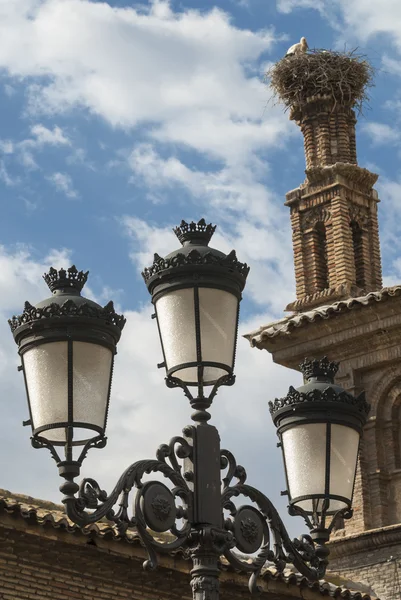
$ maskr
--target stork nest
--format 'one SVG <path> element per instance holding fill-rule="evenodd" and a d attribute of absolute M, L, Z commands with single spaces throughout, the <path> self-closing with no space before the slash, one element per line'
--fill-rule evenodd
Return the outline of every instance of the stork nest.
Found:
<path fill-rule="evenodd" d="M 357 109 L 360 114 L 363 108 L 369 101 L 368 89 L 374 86 L 374 79 L 375 69 L 364 55 L 358 54 L 356 50 L 349 52 L 339 52 L 314 49 L 308 52 L 284 57 L 270 68 L 265 75 L 273 94 L 273 99 L 283 104 L 287 108 L 301 108 L 312 97 L 331 97 L 336 105 L 346 106 Z"/>

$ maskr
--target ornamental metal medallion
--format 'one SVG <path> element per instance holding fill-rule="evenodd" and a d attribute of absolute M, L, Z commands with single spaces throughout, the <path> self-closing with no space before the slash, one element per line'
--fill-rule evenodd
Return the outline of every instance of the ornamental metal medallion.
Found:
<path fill-rule="evenodd" d="M 236 541 L 236 547 L 242 552 L 246 554 L 251 554 L 257 551 L 261 546 L 263 539 L 263 533 L 264 523 L 260 512 L 255 508 L 251 506 L 240 507 L 234 519 L 234 534 Z"/>
<path fill-rule="evenodd" d="M 175 522 L 176 518 L 176 508 L 174 498 L 170 490 L 164 484 L 157 482 L 151 482 L 145 484 L 142 499 L 142 510 L 147 524 L 154 532 L 165 532 L 171 529 Z"/>

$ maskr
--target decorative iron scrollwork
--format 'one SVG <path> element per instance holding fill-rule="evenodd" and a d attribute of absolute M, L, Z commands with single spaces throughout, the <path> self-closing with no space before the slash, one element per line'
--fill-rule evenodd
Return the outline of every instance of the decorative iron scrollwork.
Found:
<path fill-rule="evenodd" d="M 175 437 L 170 442 L 159 447 L 155 460 L 142 460 L 131 465 L 122 475 L 111 494 L 107 494 L 94 479 L 84 478 L 79 488 L 78 497 L 66 495 L 63 501 L 66 506 L 68 516 L 76 523 L 82 526 L 98 522 L 104 518 L 115 524 L 120 534 L 124 535 L 129 530 L 135 529 L 140 536 L 148 552 L 148 560 L 144 562 L 144 567 L 154 569 L 157 565 L 157 552 L 167 553 L 186 546 L 191 529 L 188 513 L 192 505 L 192 494 L 182 474 L 177 458 L 183 459 L 191 456 L 192 448 L 183 437 Z M 143 477 L 153 472 L 161 473 L 175 486 L 172 490 L 158 481 L 142 482 Z M 129 496 L 134 487 L 136 492 L 133 504 L 133 513 L 129 512 Z M 162 541 L 150 532 L 171 534 Z M 183 505 L 176 505 L 179 499 Z M 117 503 L 119 509 L 113 509 Z M 182 525 L 176 522 L 181 519 Z"/>
<path fill-rule="evenodd" d="M 221 496 L 222 513 L 228 510 L 228 518 L 222 519 L 220 527 L 193 523 L 193 492 L 178 459 L 194 460 L 192 441 L 193 437 L 189 427 L 184 429 L 186 437 L 174 437 L 170 442 L 159 447 L 155 459 L 138 461 L 132 465 L 123 473 L 113 491 L 108 495 L 94 479 L 85 478 L 79 487 L 71 480 L 77 475 L 76 468 L 63 474 L 67 481 L 60 489 L 66 494 L 63 500 L 69 517 L 80 526 L 98 522 L 104 518 L 115 524 L 120 535 L 124 535 L 130 530 L 136 530 L 148 552 L 148 558 L 144 563 L 144 568 L 153 569 L 157 567 L 157 553 L 167 553 L 181 548 L 193 560 L 192 585 L 194 589 L 204 590 L 207 582 L 218 589 L 218 558 L 223 555 L 235 570 L 250 574 L 249 587 L 252 593 L 259 591 L 258 578 L 267 562 L 271 561 L 279 572 L 289 563 L 312 581 L 323 577 L 326 568 L 328 551 L 324 544 L 306 535 L 292 541 L 289 536 L 277 511 L 269 499 L 261 492 L 246 483 L 247 475 L 245 469 L 237 464 L 232 452 L 221 450 L 222 487 Z M 144 476 L 153 472 L 163 474 L 174 486 L 171 490 L 159 481 L 143 481 Z M 242 496 L 255 505 L 247 504 L 237 507 L 233 499 Z M 316 525 L 298 509 L 293 509 L 305 518 L 312 531 Z M 129 511 L 129 496 L 135 487 L 133 510 Z M 340 511 L 342 516 L 347 516 L 344 511 Z"/>
<path fill-rule="evenodd" d="M 224 555 L 231 565 L 237 570 L 250 573 L 249 588 L 252 593 L 259 591 L 257 582 L 260 574 L 267 561 L 272 561 L 278 571 L 282 571 L 287 564 L 291 563 L 304 575 L 313 581 L 320 578 L 325 574 L 327 551 L 323 552 L 321 547 L 313 541 L 310 536 L 304 536 L 295 540 L 291 540 L 277 511 L 269 499 L 260 491 L 246 484 L 246 473 L 244 468 L 236 463 L 234 456 L 228 450 L 221 450 L 221 463 L 222 469 L 227 469 L 227 474 L 223 479 L 222 502 L 222 508 L 229 512 L 230 518 L 226 519 L 224 525 L 226 529 L 233 532 L 235 548 L 245 554 L 257 554 L 249 561 L 249 557 L 243 558 L 230 548 L 226 548 Z M 243 496 L 255 503 L 257 507 L 245 505 L 238 508 L 234 505 L 233 498 Z"/>

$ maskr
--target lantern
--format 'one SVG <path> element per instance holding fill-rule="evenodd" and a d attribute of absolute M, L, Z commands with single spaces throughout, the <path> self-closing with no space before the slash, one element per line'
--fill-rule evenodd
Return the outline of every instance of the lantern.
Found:
<path fill-rule="evenodd" d="M 183 386 L 209 386 L 232 380 L 233 376 L 241 295 L 249 269 L 247 265 L 239 262 L 234 251 L 227 255 L 208 246 L 216 227 L 208 224 L 203 219 L 196 223 L 188 223 L 184 221 L 174 230 L 183 247 L 163 258 L 156 254 L 152 266 L 144 270 L 143 275 L 154 304 L 167 375 L 167 379 L 179 380 Z"/>
<path fill-rule="evenodd" d="M 334 383 L 334 377 L 338 369 L 338 363 L 329 362 L 326 357 L 320 360 L 306 360 L 299 366 L 304 376 L 305 384 L 296 390 L 291 387 L 287 396 L 270 404 L 270 410 L 280 438 L 283 453 L 290 507 L 296 513 L 310 515 L 316 523 L 322 520 L 327 515 L 333 515 L 339 511 L 347 511 L 351 508 L 360 437 L 370 408 L 365 399 L 364 392 L 356 398 Z"/>
<path fill-rule="evenodd" d="M 114 357 L 125 319 L 115 313 L 112 301 L 103 308 L 98 304 L 81 296 L 81 291 L 87 279 L 88 272 L 79 271 L 73 266 L 67 270 L 51 268 L 44 278 L 52 293 L 51 297 L 33 306 L 26 301 L 24 311 L 20 316 L 12 318 L 9 323 L 19 349 L 26 386 L 33 440 L 52 446 L 83 446 L 93 439 L 104 438 L 110 395 Z"/>

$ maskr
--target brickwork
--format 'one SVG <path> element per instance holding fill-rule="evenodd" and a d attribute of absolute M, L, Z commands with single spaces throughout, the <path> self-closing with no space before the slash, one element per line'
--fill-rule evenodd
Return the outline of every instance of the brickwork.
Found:
<path fill-rule="evenodd" d="M 153 575 L 151 579 L 145 577 L 141 565 L 140 558 L 128 559 L 126 557 L 99 552 L 95 542 L 89 540 L 85 545 L 65 544 L 56 538 L 52 540 L 37 536 L 23 534 L 14 530 L 4 530 L 0 538 L 0 599 L 5 600 L 112 600 L 127 598 L 135 600 L 167 598 L 190 598 L 189 590 L 184 577 L 177 571 L 162 569 Z"/>
<path fill-rule="evenodd" d="M 289 305 L 286 309 L 299 311 L 338 299 L 355 296 L 380 289 L 382 285 L 379 238 L 378 233 L 377 208 L 378 200 L 372 188 L 369 195 L 365 190 L 348 189 L 341 174 L 341 167 L 336 165 L 330 169 L 333 175 L 327 185 L 304 186 L 287 194 L 287 205 L 291 207 L 291 216 L 297 300 Z"/>
<path fill-rule="evenodd" d="M 373 531 L 368 535 L 356 537 L 350 537 L 342 544 L 337 541 L 331 544 L 330 568 L 333 573 L 337 573 L 343 579 L 349 579 L 374 588 L 374 593 L 382 599 L 395 600 L 401 596 L 401 526 L 385 528 Z"/>
<path fill-rule="evenodd" d="M 181 552 L 170 555 L 159 554 L 159 569 L 144 572 L 142 564 L 147 555 L 135 533 L 128 538 L 120 536 L 106 524 L 91 526 L 83 530 L 68 521 L 59 506 L 25 497 L 11 496 L 9 492 L 0 489 L 0 600 L 186 600 L 191 600 L 190 575 L 191 561 L 185 560 Z M 308 582 L 304 576 L 290 572 L 281 574 L 267 567 L 260 580 L 262 600 L 288 600 L 292 599 L 317 600 L 323 596 L 337 598 L 341 596 L 350 600 L 374 600 L 369 595 L 340 588 L 338 583 L 334 585 L 326 582 Z M 225 600 L 249 600 L 248 575 L 240 575 L 223 563 L 220 581 L 220 597 Z M 29 504 L 20 504 L 22 499 Z"/>
<path fill-rule="evenodd" d="M 301 311 L 314 306 L 341 298 L 360 295 L 380 288 L 382 284 L 377 215 L 377 194 L 373 188 L 377 176 L 357 166 L 355 127 L 356 123 L 355 114 L 351 107 L 333 103 L 330 97 L 312 97 L 302 106 L 293 107 L 290 118 L 295 120 L 303 133 L 306 165 L 306 181 L 298 188 L 288 193 L 286 204 L 291 207 L 291 215 L 297 300 L 288 305 L 287 310 Z"/>
<path fill-rule="evenodd" d="M 311 97 L 303 107 L 293 107 L 290 118 L 295 121 L 303 133 L 306 164 L 307 169 L 316 166 L 327 166 L 340 162 L 344 163 L 357 164 L 355 133 L 356 120 L 354 111 L 349 107 L 335 103 L 331 97 Z"/>

